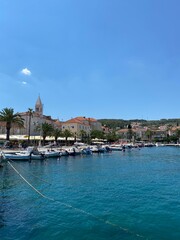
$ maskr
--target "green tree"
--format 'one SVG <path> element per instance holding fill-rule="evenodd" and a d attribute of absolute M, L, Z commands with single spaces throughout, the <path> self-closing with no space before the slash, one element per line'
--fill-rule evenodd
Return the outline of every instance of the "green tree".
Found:
<path fill-rule="evenodd" d="M 31 120 L 33 116 L 33 109 L 32 108 L 28 108 L 29 124 L 28 129 L 28 145 L 30 142 L 31 128 Z"/>
<path fill-rule="evenodd" d="M 177 129 L 176 132 L 176 136 L 179 142 L 180 138 L 180 129 Z"/>
<path fill-rule="evenodd" d="M 153 132 L 149 129 L 147 129 L 145 133 L 146 137 L 147 135 L 148 141 L 152 141 Z"/>
<path fill-rule="evenodd" d="M 72 135 L 71 131 L 67 129 L 66 128 L 63 132 L 63 136 L 65 137 L 66 144 L 67 146 L 68 137 L 71 137 Z"/>
<path fill-rule="evenodd" d="M 45 122 L 41 124 L 42 135 L 43 139 L 43 145 L 45 145 L 45 140 L 47 136 L 52 136 L 53 132 L 53 128 L 54 129 L 52 124 L 50 124 L 46 122 Z"/>
<path fill-rule="evenodd" d="M 73 134 L 74 138 L 74 142 L 76 142 L 77 138 L 77 132 L 74 132 Z"/>
<path fill-rule="evenodd" d="M 131 141 L 132 140 L 133 132 L 131 124 L 128 125 L 127 139 L 129 139 Z"/>
<path fill-rule="evenodd" d="M 81 139 L 81 142 L 85 142 L 86 136 L 87 138 L 87 134 L 84 130 L 80 130 L 79 135 Z"/>
<path fill-rule="evenodd" d="M 107 141 L 112 143 L 113 142 L 117 141 L 120 137 L 117 135 L 115 131 L 111 131 L 113 132 L 108 133 L 106 136 Z"/>
<path fill-rule="evenodd" d="M 92 130 L 91 133 L 91 138 L 94 139 L 92 138 L 104 139 L 105 138 L 104 133 L 103 131 L 96 130 Z"/>
<path fill-rule="evenodd" d="M 5 108 L 1 111 L 0 112 L 0 121 L 5 122 L 6 122 L 6 140 L 9 140 L 10 136 L 10 130 L 12 126 L 12 124 L 16 124 L 19 127 L 24 127 L 24 121 L 20 114 L 18 113 L 14 113 L 14 109 L 12 108 Z"/>
<path fill-rule="evenodd" d="M 55 138 L 56 145 L 57 143 L 58 136 L 59 137 L 63 136 L 62 135 L 62 130 L 58 128 L 54 128 L 52 134 Z"/>

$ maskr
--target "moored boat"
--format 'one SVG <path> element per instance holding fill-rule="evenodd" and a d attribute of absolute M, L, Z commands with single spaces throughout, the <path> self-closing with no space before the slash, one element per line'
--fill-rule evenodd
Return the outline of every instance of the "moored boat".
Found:
<path fill-rule="evenodd" d="M 123 147 L 121 145 L 117 144 L 115 145 L 111 145 L 110 148 L 112 151 L 122 151 L 123 149 Z"/>
<path fill-rule="evenodd" d="M 19 153 L 21 152 L 15 153 L 3 153 L 2 151 L 2 156 L 3 160 L 7 160 L 20 161 L 29 161 L 30 159 L 30 154 L 28 153 Z"/>
<path fill-rule="evenodd" d="M 44 155 L 45 158 L 57 158 L 61 156 L 59 151 L 52 150 L 48 149 L 42 150 L 43 149 L 39 150 L 40 153 Z"/>
<path fill-rule="evenodd" d="M 1 155 L 3 160 L 8 160 L 19 161 L 23 161 L 38 160 L 42 160 L 44 159 L 44 155 L 38 151 L 37 150 L 37 149 L 33 147 L 29 147 L 25 150 L 21 151 L 14 152 L 16 151 L 10 152 L 3 152 L 2 150 Z"/>
<path fill-rule="evenodd" d="M 81 150 L 76 147 L 66 147 L 65 150 L 67 151 L 70 156 L 74 156 L 79 155 L 81 154 Z"/>
<path fill-rule="evenodd" d="M 91 144 L 90 149 L 92 152 L 93 153 L 99 153 L 99 149 L 98 149 L 97 145 L 92 145 Z"/>
<path fill-rule="evenodd" d="M 92 153 L 91 149 L 89 148 L 91 147 L 86 147 L 82 149 L 81 148 L 81 153 L 85 155 L 91 155 Z"/>

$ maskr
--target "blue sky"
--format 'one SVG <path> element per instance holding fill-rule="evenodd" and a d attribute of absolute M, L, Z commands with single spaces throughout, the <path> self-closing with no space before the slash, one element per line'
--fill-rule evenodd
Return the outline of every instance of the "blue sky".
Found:
<path fill-rule="evenodd" d="M 78 116 L 94 117 L 98 119 L 103 118 L 130 119 L 147 119 L 180 118 L 179 96 L 180 82 L 180 32 L 179 28 L 180 18 L 180 0 L 69 0 L 31 0 L 27 1 L 21 0 L 8 1 L 0 0 L 0 109 L 11 106 L 18 113 L 34 107 L 39 94 L 44 105 L 44 114 L 57 118 L 65 120 Z"/>

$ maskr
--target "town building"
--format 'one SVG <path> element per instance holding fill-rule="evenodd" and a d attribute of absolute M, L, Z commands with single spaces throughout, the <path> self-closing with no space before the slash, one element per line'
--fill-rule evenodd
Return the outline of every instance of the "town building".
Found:
<path fill-rule="evenodd" d="M 70 131 L 73 135 L 77 135 L 77 136 L 81 135 L 82 131 L 86 133 L 86 135 L 90 135 L 90 132 L 94 130 L 102 131 L 102 124 L 100 122 L 93 118 L 79 117 L 75 117 L 77 118 L 73 118 L 67 121 L 62 123 L 62 131 L 66 130 L 66 129 Z"/>
<path fill-rule="evenodd" d="M 23 119 L 24 121 L 24 127 L 19 128 L 17 125 L 13 124 L 11 130 L 11 135 L 24 135 L 28 136 L 29 134 L 29 127 L 30 129 L 30 135 L 33 136 L 40 136 L 41 134 L 41 127 L 40 129 L 41 124 L 46 122 L 52 125 L 56 128 L 60 128 L 61 130 L 61 122 L 57 119 L 52 119 L 51 116 L 47 116 L 43 114 L 43 105 L 40 96 L 39 96 L 35 104 L 34 112 L 32 108 L 31 115 L 30 112 L 30 108 L 28 111 L 19 113 Z M 0 134 L 6 134 L 6 123 L 2 122 L 0 122 Z"/>

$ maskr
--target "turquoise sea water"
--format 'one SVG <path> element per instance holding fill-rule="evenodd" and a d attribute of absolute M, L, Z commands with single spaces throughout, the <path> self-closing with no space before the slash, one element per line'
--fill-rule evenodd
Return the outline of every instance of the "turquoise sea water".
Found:
<path fill-rule="evenodd" d="M 23 162 L 13 163 L 16 168 L 29 182 L 46 196 L 50 197 L 52 200 L 43 198 L 30 188 L 8 164 L 4 168 L 0 169 L 0 239 L 5 240 L 27 240 L 31 239 L 36 240 L 104 240 L 120 240 L 156 239 L 161 240 L 180 239 L 180 148 L 169 147 L 151 148 L 143 148 L 140 150 L 135 149 L 128 152 L 116 152 L 104 154 L 94 154 L 93 156 L 73 157 L 63 157 L 60 159 L 41 161 Z M 48 182 L 40 181 L 42 179 Z"/>

